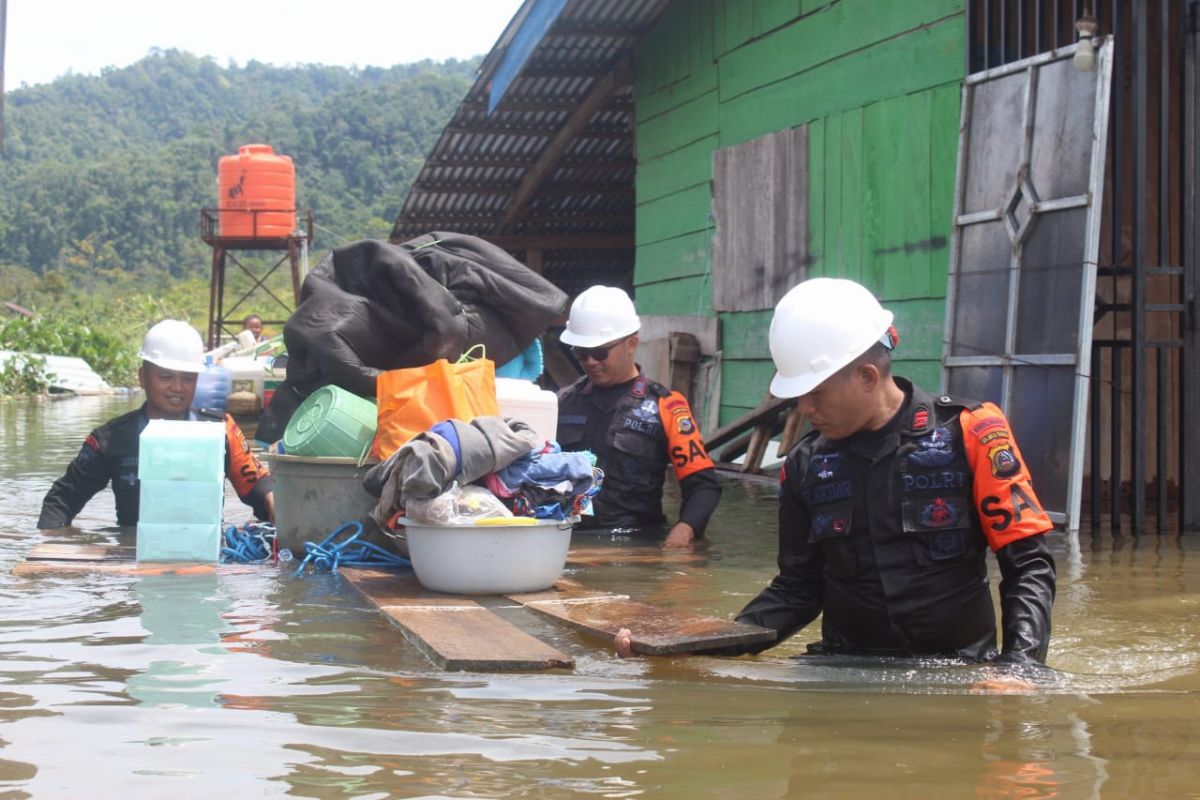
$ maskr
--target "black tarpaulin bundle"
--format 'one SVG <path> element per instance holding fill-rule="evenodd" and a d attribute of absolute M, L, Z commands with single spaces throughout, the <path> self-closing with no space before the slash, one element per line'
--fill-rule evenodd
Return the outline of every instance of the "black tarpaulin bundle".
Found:
<path fill-rule="evenodd" d="M 470 347 L 483 343 L 488 358 L 501 365 L 521 354 L 544 329 L 566 314 L 569 296 L 500 248 L 475 236 L 435 231 L 400 244 L 367 239 L 334 250 L 304 279 L 300 304 L 283 328 L 288 353 L 287 376 L 260 419 L 256 438 L 267 442 L 280 439 L 292 414 L 307 395 L 324 385 L 333 384 L 365 397 L 374 397 L 377 374 L 385 370 L 419 366 L 444 358 L 454 362 Z"/>

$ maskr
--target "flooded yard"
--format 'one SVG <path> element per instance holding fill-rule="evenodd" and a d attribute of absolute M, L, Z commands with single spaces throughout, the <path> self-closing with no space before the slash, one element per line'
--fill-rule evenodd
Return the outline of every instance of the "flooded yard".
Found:
<path fill-rule="evenodd" d="M 674 657 L 620 660 L 608 645 L 513 608 L 504 616 L 576 659 L 575 670 L 523 675 L 439 671 L 341 577 L 327 574 L 293 577 L 290 569 L 251 566 L 213 574 L 139 576 L 79 573 L 19 578 L 10 571 L 43 536 L 34 529 L 42 497 L 95 425 L 136 405 L 138 399 L 117 397 L 0 404 L 0 760 L 0 793 L 7 797 L 92 797 L 535 798 L 1195 797 L 1200 791 L 1200 537 L 1052 536 L 1060 577 L 1049 663 L 1057 672 L 1029 695 L 978 695 L 969 689 L 986 668 L 865 660 L 817 661 L 804 657 L 804 644 L 817 638 L 816 626 L 757 658 Z M 730 617 L 775 574 L 775 488 L 768 483 L 729 481 L 702 555 L 571 568 L 570 578 L 667 607 Z M 112 530 L 112 497 L 106 492 L 84 509 L 73 541 L 130 544 L 133 536 Z M 230 494 L 225 509 L 230 520 L 245 520 L 246 510 Z"/>

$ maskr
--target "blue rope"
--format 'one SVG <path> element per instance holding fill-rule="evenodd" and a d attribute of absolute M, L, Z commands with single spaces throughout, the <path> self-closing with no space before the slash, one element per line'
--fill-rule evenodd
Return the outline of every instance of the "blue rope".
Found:
<path fill-rule="evenodd" d="M 300 576 L 310 564 L 317 570 L 326 570 L 336 574 L 339 567 L 407 567 L 412 564 L 409 560 L 373 543 L 359 540 L 363 532 L 363 525 L 357 521 L 344 522 L 319 543 L 304 542 L 306 554 L 293 575 Z M 343 533 L 351 530 L 355 531 L 343 540 L 337 541 Z"/>
<path fill-rule="evenodd" d="M 221 563 L 240 563 L 247 564 L 264 562 L 273 558 L 276 534 L 274 526 L 267 523 L 246 523 L 243 530 L 239 530 L 236 526 L 232 525 L 226 528 L 224 532 L 225 545 L 221 549 Z"/>

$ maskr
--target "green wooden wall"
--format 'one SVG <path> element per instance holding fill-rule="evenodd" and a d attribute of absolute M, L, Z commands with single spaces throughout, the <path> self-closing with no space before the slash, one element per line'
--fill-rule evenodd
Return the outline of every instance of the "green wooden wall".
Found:
<path fill-rule="evenodd" d="M 637 128 L 636 302 L 641 313 L 711 315 L 712 151 L 795 125 L 809 124 L 809 276 L 850 276 L 870 286 L 896 314 L 902 341 L 896 355 L 899 371 L 936 390 L 938 384 L 964 52 L 963 0 L 677 0 L 639 47 L 636 60 Z M 722 425 L 762 402 L 772 371 L 766 337 L 771 311 L 722 314 Z"/>

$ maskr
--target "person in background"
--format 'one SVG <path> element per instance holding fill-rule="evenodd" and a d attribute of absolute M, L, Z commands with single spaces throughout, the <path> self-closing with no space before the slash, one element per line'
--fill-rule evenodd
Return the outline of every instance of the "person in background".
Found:
<path fill-rule="evenodd" d="M 258 314 L 253 314 L 246 317 L 243 321 L 242 329 L 250 331 L 254 334 L 255 343 L 259 343 L 269 338 L 263 334 L 263 320 Z"/>
<path fill-rule="evenodd" d="M 146 335 L 139 355 L 143 360 L 138 379 L 147 399 L 140 408 L 113 419 L 91 433 L 63 476 L 56 480 L 44 499 L 38 525 L 41 530 L 68 527 L 89 500 L 111 482 L 116 501 L 117 525 L 130 527 L 138 522 L 140 483 L 138 479 L 139 435 L 150 419 L 225 421 L 226 434 L 225 473 L 243 502 L 261 519 L 274 521 L 273 478 L 252 453 L 242 432 L 230 416 L 191 407 L 198 375 L 204 368 L 204 350 L 199 334 L 185 322 L 165 319 L 152 327 Z"/>
<path fill-rule="evenodd" d="M 768 340 L 777 371 L 769 388 L 778 397 L 794 397 L 812 429 L 790 451 L 780 472 L 778 575 L 737 616 L 737 620 L 775 630 L 776 643 L 720 650 L 723 655 L 760 651 L 795 634 L 821 615 L 821 641 L 809 649 L 814 653 L 944 657 L 1016 665 L 1045 662 L 1056 586 L 1055 564 L 1045 539 L 1052 526 L 1034 491 L 1031 478 L 1008 421 L 996 405 L 946 396 L 934 397 L 891 371 L 891 352 L 898 342 L 892 319 L 866 288 L 849 280 L 820 278 L 799 283 L 777 303 Z M 999 563 L 1003 644 L 997 654 L 997 630 L 985 556 L 990 548 Z M 629 655 L 628 628 L 616 637 L 617 652 Z"/>
<path fill-rule="evenodd" d="M 682 500 L 678 521 L 664 539 L 665 548 L 686 548 L 702 534 L 721 497 L 721 487 L 686 398 L 645 377 L 635 360 L 640 322 L 630 298 L 621 289 L 594 285 L 576 297 L 560 340 L 571 347 L 585 374 L 558 393 L 558 440 L 564 451 L 591 450 L 605 475 L 601 491 L 593 500 L 594 516 L 583 521 L 579 528 L 654 530 L 663 528 L 662 492 L 667 464 L 671 465 L 681 485 Z"/>

